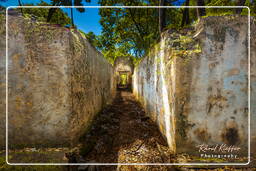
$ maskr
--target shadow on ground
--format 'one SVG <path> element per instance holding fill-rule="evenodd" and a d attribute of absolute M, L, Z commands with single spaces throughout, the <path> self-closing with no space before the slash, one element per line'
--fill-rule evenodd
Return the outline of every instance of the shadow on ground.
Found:
<path fill-rule="evenodd" d="M 159 131 L 156 125 L 145 114 L 144 110 L 134 98 L 130 91 L 125 89 L 117 92 L 117 95 L 113 103 L 105 108 L 98 116 L 89 132 L 81 139 L 82 145 L 80 153 L 86 162 L 97 163 L 169 163 L 170 161 L 171 153 L 166 142 Z M 101 170 L 119 170 L 128 169 L 132 166 L 109 166 L 101 166 Z"/>
<path fill-rule="evenodd" d="M 13 160 L 22 161 L 31 162 L 39 158 L 43 162 L 88 163 L 167 163 L 180 162 L 184 163 L 188 162 L 189 156 L 179 155 L 173 155 L 169 149 L 165 139 L 162 136 L 158 128 L 150 118 L 144 114 L 145 112 L 139 103 L 134 98 L 131 92 L 127 89 L 122 89 L 117 92 L 116 97 L 111 105 L 107 106 L 98 114 L 90 128 L 84 134 L 80 139 L 81 144 L 70 152 L 70 149 L 59 148 L 47 149 L 47 151 L 33 149 L 29 149 L 18 152 L 12 154 Z M 78 171 L 76 170 L 93 171 L 158 171 L 201 170 L 209 170 L 204 168 L 196 168 L 181 166 L 152 166 L 146 165 L 142 166 L 138 165 L 128 165 L 81 166 L 30 166 L 9 166 L 5 164 L 3 159 L 0 165 L 0 169 L 9 170 L 57 170 Z M 219 171 L 248 170 L 247 168 L 223 168 L 212 168 L 211 170 Z M 253 168 L 249 168 L 249 170 L 256 170 Z"/>

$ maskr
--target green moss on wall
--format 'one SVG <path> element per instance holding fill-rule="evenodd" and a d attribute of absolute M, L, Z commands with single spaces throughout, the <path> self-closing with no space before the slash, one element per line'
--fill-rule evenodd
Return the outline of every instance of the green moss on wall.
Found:
<path fill-rule="evenodd" d="M 40 39 L 42 39 L 46 41 L 46 42 L 50 42 L 55 39 L 54 38 L 56 34 L 57 29 L 53 27 L 52 28 L 48 26 L 43 25 L 39 23 L 31 23 L 29 19 L 25 19 L 27 20 L 24 20 L 24 32 L 25 38 L 27 41 L 32 43 Z"/>
<path fill-rule="evenodd" d="M 0 15 L 0 35 L 5 34 L 5 29 L 6 31 L 5 26 L 5 16 L 4 15 Z"/>

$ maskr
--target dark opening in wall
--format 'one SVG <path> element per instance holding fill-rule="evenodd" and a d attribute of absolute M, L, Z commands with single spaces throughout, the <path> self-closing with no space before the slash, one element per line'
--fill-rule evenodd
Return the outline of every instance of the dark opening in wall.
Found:
<path fill-rule="evenodd" d="M 120 89 L 131 89 L 131 73 L 127 71 L 119 71 L 117 77 L 117 88 Z"/>
<path fill-rule="evenodd" d="M 133 68 L 134 68 L 132 59 L 129 57 L 117 57 L 114 64 L 115 70 L 115 76 L 117 87 L 117 89 L 126 89 L 131 90 L 132 86 L 131 87 L 132 83 Z"/>
<path fill-rule="evenodd" d="M 127 86 L 128 82 L 128 76 L 126 75 L 129 75 L 125 72 L 126 73 L 120 73 L 119 87 L 120 86 Z"/>

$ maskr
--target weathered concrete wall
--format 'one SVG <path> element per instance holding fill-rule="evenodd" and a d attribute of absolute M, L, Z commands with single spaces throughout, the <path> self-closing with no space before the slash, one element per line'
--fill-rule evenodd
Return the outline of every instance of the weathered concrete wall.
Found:
<path fill-rule="evenodd" d="M 180 34 L 172 33 L 171 30 L 164 33 L 162 41 L 154 48 L 147 57 L 143 59 L 135 69 L 133 86 L 136 97 L 141 101 L 147 112 L 153 120 L 157 122 L 162 133 L 167 139 L 171 149 L 178 152 L 194 152 L 198 151 L 197 145 L 202 144 L 214 145 L 223 143 L 231 145 L 236 145 L 242 148 L 242 151 L 246 153 L 248 141 L 248 51 L 248 22 L 247 17 L 210 17 L 202 19 L 195 30 L 189 29 L 183 30 Z M 252 93 L 252 98 L 255 94 L 255 78 L 251 79 Z M 256 122 L 255 113 L 255 107 L 252 107 L 252 122 Z M 251 67 L 252 77 L 255 76 L 255 67 Z M 254 55 L 250 56 L 255 63 L 255 49 L 252 49 Z M 251 106 L 256 106 L 255 100 L 253 97 Z M 252 126 L 254 130 L 253 136 L 255 134 L 255 126 Z M 255 39 L 255 33 L 252 38 Z"/>
<path fill-rule="evenodd" d="M 250 38 L 251 45 L 250 49 L 251 53 L 250 52 L 251 56 L 250 55 L 251 60 L 250 64 L 251 70 L 250 84 L 251 92 L 251 101 L 250 105 L 251 109 L 250 113 L 251 113 L 251 151 L 255 157 L 256 153 L 256 115 L 256 37 L 255 39 L 256 31 L 256 20 L 255 18 L 251 20 L 251 40 Z"/>
<path fill-rule="evenodd" d="M 29 146 L 60 146 L 69 145 L 76 142 L 82 133 L 87 129 L 94 117 L 102 108 L 105 104 L 110 103 L 115 94 L 115 90 L 113 76 L 113 68 L 93 46 L 78 32 L 72 32 L 68 29 L 56 26 L 41 24 L 19 17 L 15 17 L 9 16 L 9 20 L 8 67 L 8 86 L 9 90 L 8 99 L 8 108 L 9 148 Z M 1 76 L 4 72 L 4 64 L 1 62 Z M 0 48 L 3 49 L 5 39 L 1 39 L 1 44 Z M 1 52 L 1 59 L 6 58 Z M 1 135 L 4 134 L 4 129 L 1 129 Z M 3 101 L 5 96 L 1 96 Z"/>

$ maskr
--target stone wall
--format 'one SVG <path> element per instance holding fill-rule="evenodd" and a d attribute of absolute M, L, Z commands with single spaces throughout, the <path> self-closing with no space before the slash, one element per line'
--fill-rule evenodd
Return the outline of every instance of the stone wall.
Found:
<path fill-rule="evenodd" d="M 5 89 L 6 87 L 5 80 L 5 65 L 6 61 L 5 59 L 6 43 L 5 39 L 6 40 L 5 36 L 6 32 L 5 27 L 5 17 L 2 15 L 0 15 L 0 62 L 1 60 L 0 65 L 0 98 L 1 96 L 0 105 L 0 149 L 4 148 L 5 146 L 5 105 L 5 97 L 6 93 Z"/>
<path fill-rule="evenodd" d="M 251 151 L 255 156 L 256 152 L 256 113 L 256 68 L 256 37 L 255 39 L 256 31 L 256 19 L 254 18 L 251 23 L 251 38 L 250 40 L 251 44 L 250 50 L 251 48 L 250 59 L 251 57 L 250 66 L 250 73 L 251 71 L 250 83 L 251 93 L 250 91 L 251 97 L 250 95 L 251 99 L 250 108 L 251 108 L 250 113 L 251 113 L 250 117 L 251 123 L 250 121 L 251 129 Z"/>
<path fill-rule="evenodd" d="M 77 142 L 82 133 L 87 129 L 96 114 L 101 110 L 103 106 L 111 102 L 115 92 L 115 86 L 113 76 L 113 68 L 94 47 L 93 48 L 83 35 L 77 31 L 70 31 L 69 29 L 55 25 L 51 25 L 40 23 L 19 17 L 9 16 L 8 70 L 8 121 L 9 147 L 12 148 L 24 147 L 61 146 L 71 145 Z M 5 71 L 4 60 L 1 64 L 1 76 Z M 1 39 L 0 48 L 5 49 L 4 45 L 5 39 Z M 5 129 L 1 129 L 0 135 L 4 135 Z M 1 59 L 5 59 L 5 55 L 1 53 Z M 5 99 L 5 96 L 1 96 L 1 101 Z M 5 107 L 1 104 L 1 111 Z M 2 112 L 1 117 L 6 114 Z M 4 79 L 1 78 L 1 84 Z M 3 37 L 3 32 L 0 36 Z"/>
<path fill-rule="evenodd" d="M 195 28 L 185 29 L 176 34 L 173 30 L 166 31 L 162 36 L 162 41 L 157 45 L 153 49 L 135 68 L 134 74 L 133 91 L 137 98 L 139 99 L 149 115 L 159 126 L 162 133 L 166 138 L 171 149 L 177 152 L 195 152 L 199 150 L 195 147 L 202 143 L 211 145 L 224 143 L 230 145 L 236 145 L 241 147 L 246 157 L 248 141 L 248 21 L 247 17 L 208 17 L 201 20 L 199 24 Z M 255 91 L 256 87 L 255 72 L 255 49 L 252 48 L 251 85 L 252 90 L 251 113 L 252 123 L 256 121 L 255 112 Z M 255 143 L 255 125 L 252 124 L 252 133 Z M 255 48 L 255 35 L 252 34 L 253 45 Z"/>

